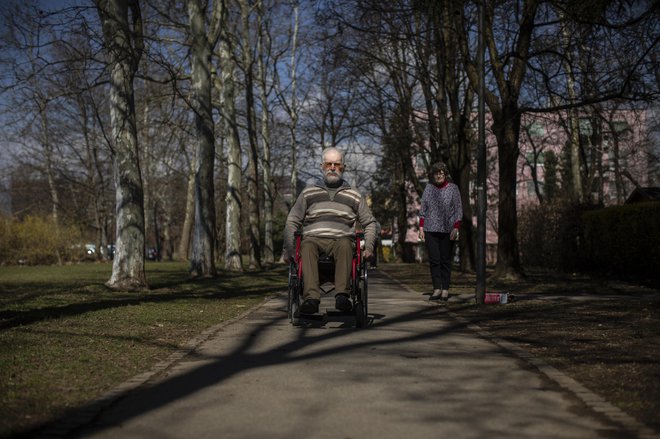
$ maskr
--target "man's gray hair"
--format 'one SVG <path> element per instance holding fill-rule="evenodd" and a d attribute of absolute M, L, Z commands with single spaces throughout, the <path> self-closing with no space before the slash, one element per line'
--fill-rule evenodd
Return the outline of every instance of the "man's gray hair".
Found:
<path fill-rule="evenodd" d="M 335 147 L 327 147 L 329 148 L 325 148 L 322 152 L 322 162 L 325 162 L 325 157 L 327 153 L 332 152 L 337 152 L 340 156 L 341 163 L 344 164 L 344 152 Z"/>

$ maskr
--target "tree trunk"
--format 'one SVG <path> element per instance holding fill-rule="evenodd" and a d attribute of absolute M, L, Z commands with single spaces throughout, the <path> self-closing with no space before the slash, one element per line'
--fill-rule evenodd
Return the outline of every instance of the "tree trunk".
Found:
<path fill-rule="evenodd" d="M 531 40 L 534 29 L 534 21 L 539 5 L 538 0 L 524 0 L 521 5 L 517 36 L 510 47 L 503 47 L 501 41 L 496 41 L 493 25 L 496 4 L 492 2 L 485 2 L 485 17 L 484 36 L 486 48 L 489 54 L 491 75 L 497 88 L 495 92 L 487 88 L 483 97 L 491 112 L 493 119 L 493 128 L 498 144 L 499 191 L 498 210 L 498 258 L 494 278 L 519 278 L 522 274 L 519 258 L 517 240 L 517 223 L 516 188 L 517 162 L 519 153 L 518 142 L 521 117 L 518 110 L 520 92 L 526 71 Z M 465 60 L 465 69 L 473 88 L 478 91 L 479 75 L 476 57 L 470 55 L 467 36 L 463 26 L 467 20 L 462 14 L 462 23 L 455 34 L 458 38 L 461 51 Z M 457 16 L 466 12 L 458 3 L 454 11 Z M 506 57 L 499 54 L 500 50 L 507 50 L 511 53 Z M 511 58 L 510 62 L 502 60 Z"/>
<path fill-rule="evenodd" d="M 111 278 L 107 283 L 110 288 L 134 290 L 147 288 L 144 266 L 144 202 L 138 148 L 134 99 L 133 80 L 141 54 L 141 19 L 138 1 L 130 1 L 133 29 L 129 27 L 129 0 L 97 0 L 97 8 L 103 25 L 104 43 L 108 52 L 111 67 L 110 82 L 111 121 L 112 127 L 114 176 L 116 191 L 116 250 Z"/>
<path fill-rule="evenodd" d="M 195 195 L 195 171 L 197 158 L 193 155 L 193 163 L 189 164 L 188 180 L 186 196 L 186 200 L 185 213 L 178 250 L 178 260 L 182 261 L 186 261 L 189 259 L 190 251 L 190 240 L 192 232 L 192 228 L 194 219 Z"/>
<path fill-rule="evenodd" d="M 494 274 L 497 279 L 518 279 L 522 272 L 519 257 L 517 237 L 517 210 L 516 206 L 517 180 L 517 163 L 519 155 L 518 141 L 520 122 L 520 116 L 516 107 L 503 111 L 502 117 L 494 120 L 493 128 L 497 139 L 498 147 L 499 188 L 498 195 L 498 242 L 497 263 Z"/>
<path fill-rule="evenodd" d="M 53 223 L 55 228 L 54 233 L 59 235 L 59 208 L 60 204 L 59 195 L 56 185 L 54 171 L 52 146 L 50 140 L 50 129 L 46 109 L 46 104 L 40 99 L 39 105 L 41 122 L 42 123 L 43 143 L 45 154 L 45 169 L 49 188 L 51 196 L 52 210 L 52 215 Z M 59 249 L 56 249 L 56 254 L 58 265 L 62 265 L 62 259 Z"/>
<path fill-rule="evenodd" d="M 195 171 L 195 218 L 193 227 L 191 264 L 190 271 L 192 276 L 212 277 L 216 275 L 215 260 L 214 256 L 216 229 L 215 225 L 216 219 L 214 191 L 214 181 L 215 139 L 212 112 L 211 89 L 211 48 L 206 32 L 204 9 L 200 0 L 187 0 L 186 5 L 189 18 L 189 27 L 192 40 L 191 54 L 192 78 L 192 104 L 195 115 L 195 124 L 197 141 L 196 152 L 197 157 Z"/>
<path fill-rule="evenodd" d="M 296 60 L 297 39 L 299 26 L 298 3 L 296 2 L 294 6 L 294 28 L 292 33 L 291 64 L 290 70 L 291 82 L 291 104 L 289 108 L 289 112 L 291 120 L 290 130 L 291 136 L 291 174 L 290 185 L 291 189 L 290 208 L 294 204 L 298 194 L 297 187 L 298 176 L 297 161 L 297 136 L 296 134 L 298 118 L 297 107 L 297 79 Z"/>
<path fill-rule="evenodd" d="M 266 52 L 270 46 L 270 42 L 268 39 L 268 32 L 262 28 L 267 25 L 263 21 L 263 1 L 259 0 L 257 4 L 259 17 L 257 48 L 258 64 L 258 75 L 261 109 L 261 123 L 262 145 L 263 155 L 262 159 L 263 179 L 264 203 L 264 237 L 263 262 L 271 265 L 274 261 L 273 224 L 273 204 L 274 192 L 271 174 L 271 167 L 270 114 L 268 99 L 268 88 L 266 63 L 264 59 L 268 54 Z"/>
<path fill-rule="evenodd" d="M 235 77 L 236 67 L 232 54 L 232 50 L 227 33 L 223 31 L 219 41 L 219 59 L 221 74 L 219 87 L 221 91 L 220 95 L 223 130 L 227 144 L 227 187 L 225 197 L 226 206 L 225 227 L 225 269 L 232 271 L 243 271 L 243 265 L 241 255 L 241 223 L 240 218 L 242 205 L 241 182 L 242 167 L 241 163 L 241 148 L 235 104 L 236 95 L 235 90 Z M 221 14 L 223 22 L 223 29 L 226 11 L 222 10 Z"/>
<path fill-rule="evenodd" d="M 261 269 L 261 243 L 259 197 L 260 184 L 258 166 L 259 162 L 255 112 L 253 58 L 249 34 L 249 9 L 248 0 L 241 0 L 241 14 L 243 26 L 242 32 L 243 48 L 243 68 L 245 77 L 246 119 L 246 126 L 249 145 L 247 183 L 250 246 L 249 255 L 249 268 Z"/>
<path fill-rule="evenodd" d="M 576 109 L 572 108 L 568 110 L 568 127 L 569 131 L 568 136 L 568 143 L 570 162 L 570 185 L 567 185 L 567 191 L 571 200 L 579 204 L 583 201 L 582 182 L 580 168 L 579 145 L 579 123 Z M 569 102 L 576 102 L 575 81 L 575 77 L 573 71 L 571 52 L 567 50 L 567 56 L 563 64 L 567 72 L 567 81 L 566 85 Z M 570 43 L 570 34 L 567 26 L 568 24 L 563 13 L 560 13 L 563 22 L 562 31 L 562 38 L 565 46 L 568 48 Z"/>

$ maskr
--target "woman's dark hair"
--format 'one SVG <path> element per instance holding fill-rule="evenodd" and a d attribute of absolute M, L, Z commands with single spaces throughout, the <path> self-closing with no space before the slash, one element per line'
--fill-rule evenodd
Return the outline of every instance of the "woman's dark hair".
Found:
<path fill-rule="evenodd" d="M 445 163 L 441 162 L 435 162 L 430 168 L 428 177 L 430 181 L 434 181 L 434 174 L 439 171 L 443 172 L 448 182 L 450 179 L 450 177 L 447 165 Z"/>

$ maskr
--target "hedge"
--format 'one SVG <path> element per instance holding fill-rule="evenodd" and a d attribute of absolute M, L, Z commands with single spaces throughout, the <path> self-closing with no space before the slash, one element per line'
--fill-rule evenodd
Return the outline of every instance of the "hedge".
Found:
<path fill-rule="evenodd" d="M 582 217 L 582 242 L 580 246 L 580 259 L 585 270 L 607 273 L 625 279 L 656 280 L 660 278 L 660 202 L 647 202 L 620 206 L 616 206 L 584 213 Z"/>

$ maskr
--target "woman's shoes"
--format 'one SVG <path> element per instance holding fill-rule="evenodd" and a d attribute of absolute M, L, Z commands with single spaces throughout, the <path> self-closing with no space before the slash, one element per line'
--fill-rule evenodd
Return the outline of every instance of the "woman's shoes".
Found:
<path fill-rule="evenodd" d="M 434 301 L 441 300 L 447 302 L 449 298 L 449 294 L 448 290 L 446 290 L 434 289 L 433 293 L 429 298 L 430 301 Z"/>
<path fill-rule="evenodd" d="M 448 290 L 442 290 L 441 295 L 441 300 L 445 301 L 446 303 L 449 299 L 449 294 Z"/>

